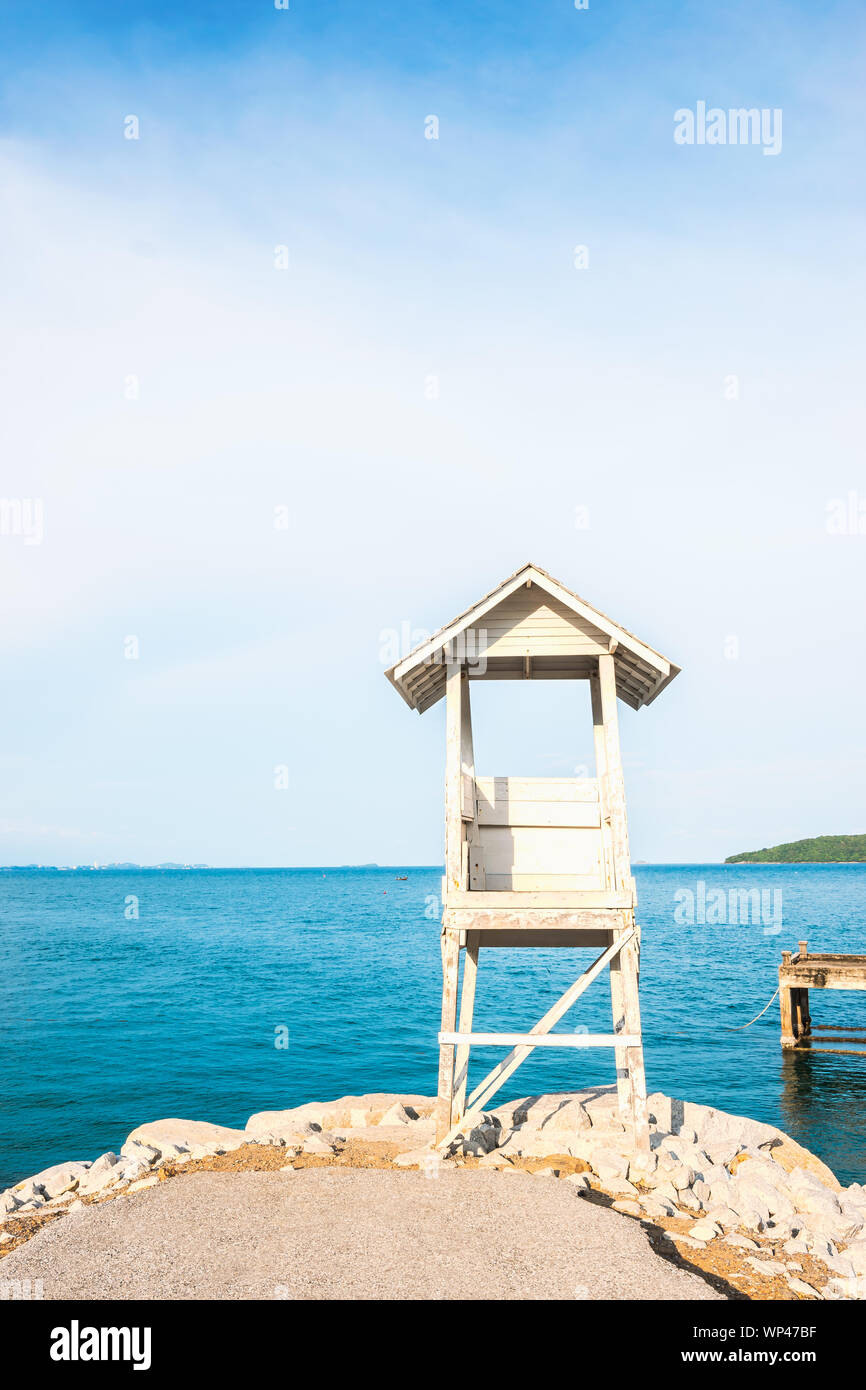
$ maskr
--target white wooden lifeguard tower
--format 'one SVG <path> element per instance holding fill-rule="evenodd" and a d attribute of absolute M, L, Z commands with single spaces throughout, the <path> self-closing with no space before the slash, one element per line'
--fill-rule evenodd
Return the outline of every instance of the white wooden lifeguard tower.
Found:
<path fill-rule="evenodd" d="M 639 929 L 635 922 L 636 892 L 631 872 L 616 697 L 636 710 L 652 702 L 680 669 L 536 566 L 529 563 L 385 673 L 409 705 L 421 713 L 446 697 L 446 869 L 443 885 L 442 949 L 443 981 L 437 1116 L 437 1144 L 466 1128 L 536 1046 L 613 1047 L 620 1109 L 632 1121 L 636 1146 L 649 1143 L 638 991 Z M 475 774 L 469 695 L 470 680 L 589 680 L 596 769 L 595 778 L 519 778 Z M 480 947 L 601 947 L 599 956 L 527 1034 L 471 1032 Z M 604 968 L 609 968 L 613 1021 L 611 1034 L 555 1033 L 551 1030 Z M 508 1055 L 466 1097 L 469 1055 L 472 1044 L 510 1047 Z M 458 1027 L 458 983 L 461 948 L 464 960 Z"/>

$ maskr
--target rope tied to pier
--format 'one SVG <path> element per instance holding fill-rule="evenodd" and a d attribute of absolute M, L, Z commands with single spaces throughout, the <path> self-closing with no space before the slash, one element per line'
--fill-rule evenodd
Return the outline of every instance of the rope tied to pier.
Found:
<path fill-rule="evenodd" d="M 759 1019 L 769 1008 L 777 997 L 779 993 L 780 986 L 777 987 L 767 1004 L 756 1016 L 745 1025 L 732 1026 L 728 1025 L 726 1031 L 742 1031 L 749 1027 Z"/>

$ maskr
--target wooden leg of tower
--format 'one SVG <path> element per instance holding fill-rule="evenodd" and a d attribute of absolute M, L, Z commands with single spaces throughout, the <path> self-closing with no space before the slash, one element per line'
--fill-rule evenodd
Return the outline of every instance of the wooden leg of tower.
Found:
<path fill-rule="evenodd" d="M 642 1041 L 639 1045 L 625 1049 L 635 1149 L 649 1150 L 649 1132 L 647 1098 Z M 625 1025 L 627 1032 L 642 1038 L 638 986 L 638 965 L 637 942 L 633 939 L 620 953 Z"/>
<path fill-rule="evenodd" d="M 453 931 L 445 931 L 442 938 L 443 983 L 441 1029 L 443 1033 L 454 1032 L 456 1023 L 459 961 L 459 934 Z M 438 1084 L 436 1115 L 436 1143 L 443 1139 L 452 1126 L 452 1110 L 454 1090 L 455 1050 L 453 1045 L 440 1044 Z"/>
<path fill-rule="evenodd" d="M 611 961 L 609 969 L 613 1024 L 614 1033 L 626 1031 L 625 1018 L 625 1003 L 620 955 L 615 955 Z M 627 1048 L 615 1047 L 615 1058 L 617 1089 L 620 1113 L 624 1121 L 632 1116 L 632 1103 Z"/>
<path fill-rule="evenodd" d="M 460 998 L 459 1033 L 470 1033 L 472 1028 L 480 936 L 479 932 L 468 932 L 464 956 L 463 977 Z M 469 1057 L 469 1044 L 461 1044 L 456 1051 L 454 1094 L 452 1110 L 452 1124 L 456 1124 L 464 1113 L 467 1085 Z"/>

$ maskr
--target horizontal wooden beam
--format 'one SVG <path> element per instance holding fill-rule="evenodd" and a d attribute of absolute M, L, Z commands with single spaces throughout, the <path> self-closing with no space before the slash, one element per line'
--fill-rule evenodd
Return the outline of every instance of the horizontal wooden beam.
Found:
<path fill-rule="evenodd" d="M 522 912 L 512 911 L 495 912 L 490 910 L 473 911 L 446 907 L 442 919 L 443 931 L 478 930 L 484 934 L 486 944 L 488 936 L 508 934 L 518 937 L 536 932 L 596 935 L 600 933 L 614 933 L 623 929 L 624 911 L 610 912 L 588 910 L 579 912 L 547 911 Z"/>
<path fill-rule="evenodd" d="M 639 1034 L 588 1034 L 474 1033 L 440 1032 L 438 1039 L 440 1045 L 455 1046 L 462 1044 L 473 1046 L 489 1046 L 574 1047 L 579 1048 L 602 1047 L 641 1047 L 641 1038 Z"/>
<path fill-rule="evenodd" d="M 574 949 L 596 949 L 608 946 L 617 930 L 621 929 L 621 922 L 616 929 L 609 927 L 605 929 L 582 928 L 578 930 L 548 930 L 528 928 L 524 930 L 483 930 L 480 934 L 479 943 L 485 950 L 501 948 L 516 949 L 532 948 L 553 949 L 567 948 Z M 458 933 L 461 937 L 466 933 L 462 930 Z M 467 927 L 467 931 L 477 929 Z"/>
<path fill-rule="evenodd" d="M 843 1055 L 866 1056 L 866 1050 L 863 1049 L 820 1047 L 811 1046 L 813 1047 L 802 1046 L 799 1042 L 795 1047 L 788 1049 L 791 1052 L 803 1055 L 808 1054 L 823 1053 Z"/>
<path fill-rule="evenodd" d="M 475 909 L 520 909 L 526 911 L 554 909 L 561 909 L 575 913 L 585 909 L 614 912 L 635 907 L 635 893 L 631 890 L 618 890 L 601 888 L 569 891 L 550 890 L 528 891 L 456 891 L 447 893 L 446 908 Z"/>
<path fill-rule="evenodd" d="M 819 989 L 860 990 L 866 989 L 866 966 L 854 968 L 828 964 L 819 966 L 810 965 L 805 966 L 780 968 L 780 985 L 790 988 Z"/>

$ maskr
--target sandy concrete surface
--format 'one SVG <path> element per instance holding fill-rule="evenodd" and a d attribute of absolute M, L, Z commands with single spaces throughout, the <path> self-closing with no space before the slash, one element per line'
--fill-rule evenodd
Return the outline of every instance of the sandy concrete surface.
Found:
<path fill-rule="evenodd" d="M 323 1167 L 296 1171 L 197 1172 L 64 1216 L 0 1261 L 0 1280 L 42 1279 L 45 1299 L 638 1299 L 710 1300 L 723 1297 L 701 1279 L 654 1254 L 638 1222 L 582 1199 L 567 1181 L 462 1169 L 433 1178 L 419 1172 Z"/>

